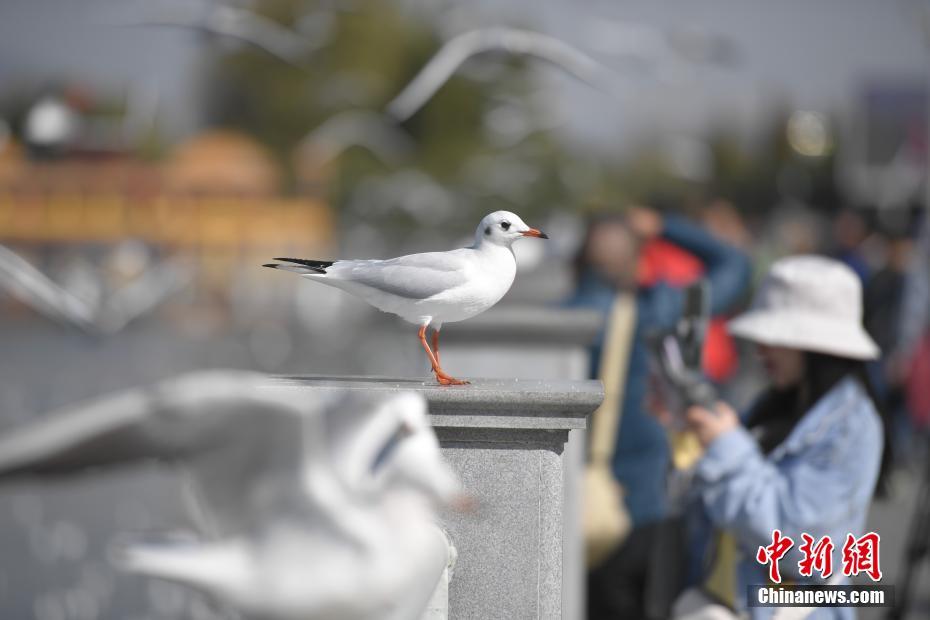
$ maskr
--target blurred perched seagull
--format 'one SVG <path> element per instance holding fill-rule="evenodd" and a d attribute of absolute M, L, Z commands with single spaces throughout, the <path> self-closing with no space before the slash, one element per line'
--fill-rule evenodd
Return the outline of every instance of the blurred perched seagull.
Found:
<path fill-rule="evenodd" d="M 268 377 L 240 372 L 200 372 L 144 389 L 132 390 L 52 414 L 0 438 L 0 477 L 70 474 L 84 468 L 125 464 L 149 458 L 178 462 L 189 476 L 193 514 L 206 540 L 122 545 L 115 559 L 127 569 L 194 587 L 238 608 L 250 618 L 285 620 L 408 620 L 421 616 L 454 551 L 434 521 L 436 508 L 462 498 L 459 480 L 441 457 L 439 445 L 427 419 L 424 397 L 411 392 L 376 396 L 333 390 L 311 394 L 284 386 L 270 389 Z"/>
<path fill-rule="evenodd" d="M 511 244 L 523 237 L 549 238 L 544 233 L 528 226 L 515 214 L 505 211 L 497 211 L 483 218 L 476 231 L 474 244 L 469 247 L 443 252 L 420 253 L 384 260 L 348 260 L 326 261 L 290 258 L 275 258 L 288 264 L 272 263 L 263 266 L 294 272 L 316 281 L 345 290 L 383 311 L 395 314 L 407 321 L 420 326 L 418 336 L 440 385 L 461 385 L 469 382 L 453 378 L 441 369 L 438 353 L 438 335 L 443 324 L 471 318 L 496 304 L 511 287 L 516 273 L 516 263 Z M 426 329 L 433 327 L 433 351 L 426 340 Z"/>

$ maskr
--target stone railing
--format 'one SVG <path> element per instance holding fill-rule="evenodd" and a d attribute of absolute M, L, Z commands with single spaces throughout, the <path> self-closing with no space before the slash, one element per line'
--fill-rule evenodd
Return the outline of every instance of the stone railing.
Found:
<path fill-rule="evenodd" d="M 564 450 L 571 430 L 585 428 L 586 418 L 603 399 L 600 382 L 581 380 L 480 379 L 467 386 L 444 387 L 420 380 L 360 377 L 284 377 L 273 380 L 276 388 L 312 391 L 338 388 L 379 392 L 409 390 L 422 393 L 428 400 L 431 418 L 446 457 L 462 479 L 466 490 L 478 503 L 474 512 L 447 514 L 443 524 L 459 554 L 448 589 L 449 618 L 563 618 L 563 483 L 576 465 L 567 461 Z"/>

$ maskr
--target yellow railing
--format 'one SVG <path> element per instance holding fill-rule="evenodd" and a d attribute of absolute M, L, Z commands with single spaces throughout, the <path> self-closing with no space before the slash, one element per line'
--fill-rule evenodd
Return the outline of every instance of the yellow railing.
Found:
<path fill-rule="evenodd" d="M 179 249 L 208 248 L 247 252 L 257 246 L 298 247 L 319 247 L 330 244 L 334 230 L 333 213 L 323 202 L 309 198 L 292 199 L 247 197 L 241 198 L 166 196 L 137 201 L 124 194 L 104 195 L 17 195 L 0 193 L 0 242 L 35 243 L 106 243 L 128 238 L 140 239 L 155 245 Z"/>

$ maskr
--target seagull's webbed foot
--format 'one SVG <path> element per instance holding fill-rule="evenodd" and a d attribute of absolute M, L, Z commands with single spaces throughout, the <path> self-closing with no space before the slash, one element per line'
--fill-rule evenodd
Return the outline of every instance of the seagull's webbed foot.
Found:
<path fill-rule="evenodd" d="M 442 385 L 467 385 L 471 383 L 466 380 L 461 380 L 450 376 L 444 372 L 440 369 L 433 369 L 436 374 L 437 381 Z"/>

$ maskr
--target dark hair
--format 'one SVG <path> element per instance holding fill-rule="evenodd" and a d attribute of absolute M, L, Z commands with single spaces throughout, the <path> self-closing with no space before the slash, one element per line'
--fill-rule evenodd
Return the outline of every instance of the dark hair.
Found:
<path fill-rule="evenodd" d="M 626 213 L 619 211 L 610 211 L 602 213 L 597 213 L 589 216 L 584 235 L 572 262 L 572 269 L 574 273 L 576 287 L 581 283 L 588 270 L 591 266 L 589 254 L 593 238 L 598 229 L 603 226 L 614 225 L 623 227 L 629 235 L 630 242 L 633 246 L 633 253 L 638 255 L 640 241 L 630 226 Z"/>
<path fill-rule="evenodd" d="M 606 212 L 588 214 L 584 235 L 572 262 L 574 278 L 576 286 L 580 283 L 585 271 L 588 267 L 588 254 L 592 239 L 595 231 L 599 226 L 607 224 L 626 224 L 627 220 L 624 212 L 614 211 Z"/>
<path fill-rule="evenodd" d="M 882 488 L 890 463 L 890 440 L 886 415 L 883 409 L 883 404 L 869 375 L 865 361 L 806 351 L 804 355 L 804 377 L 799 384 L 785 389 L 771 388 L 762 394 L 750 410 L 746 426 L 757 431 L 760 447 L 767 454 L 784 440 L 804 414 L 845 377 L 850 376 L 859 382 L 872 402 L 885 428 L 883 453 L 878 488 Z"/>

